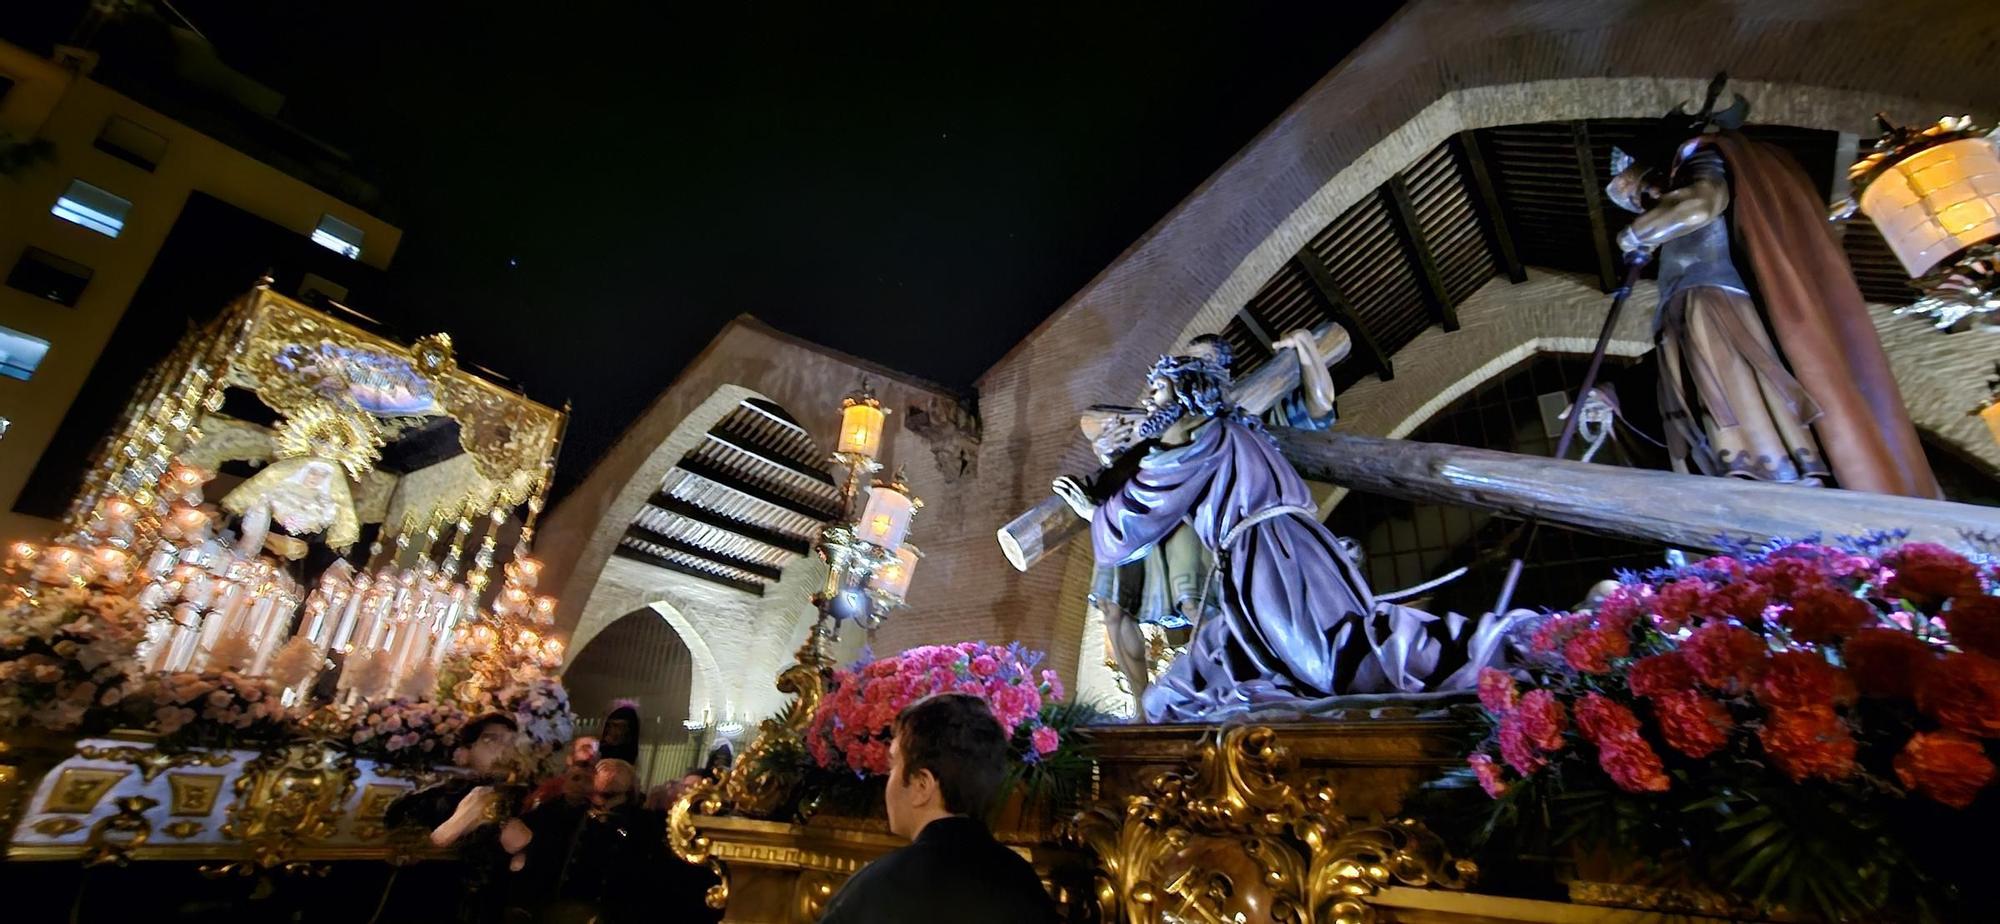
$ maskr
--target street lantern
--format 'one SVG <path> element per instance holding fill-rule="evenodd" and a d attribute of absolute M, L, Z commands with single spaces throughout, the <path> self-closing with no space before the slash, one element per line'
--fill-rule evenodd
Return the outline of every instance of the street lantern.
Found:
<path fill-rule="evenodd" d="M 837 452 L 842 455 L 871 460 L 880 452 L 887 412 L 865 381 L 858 390 L 844 398 L 842 404 L 842 422 Z"/>
<path fill-rule="evenodd" d="M 1929 317 L 1938 329 L 1949 329 L 1970 315 L 2000 311 L 2000 133 L 1984 134 L 1966 117 L 1949 117 L 1922 128 L 1899 127 L 1878 115 L 1884 133 L 1849 171 L 1850 194 L 1833 204 L 1832 219 L 1850 218 L 1857 210 L 1869 217 L 1922 295 L 1916 302 L 1896 312 Z"/>

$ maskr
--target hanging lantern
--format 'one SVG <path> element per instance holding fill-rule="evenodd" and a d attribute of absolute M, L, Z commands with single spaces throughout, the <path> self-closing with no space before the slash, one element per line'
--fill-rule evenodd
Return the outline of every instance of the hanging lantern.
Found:
<path fill-rule="evenodd" d="M 1885 131 L 1869 153 L 1849 169 L 1851 195 L 1834 205 L 1833 218 L 1849 218 L 1857 209 L 1872 221 L 1924 297 L 1897 312 L 1929 316 L 1940 329 L 1949 328 L 1968 315 L 2000 310 L 2000 263 L 1995 260 L 1995 243 L 2000 240 L 2000 138 L 1974 128 L 1967 117 L 1946 118 L 1921 129 L 1899 127 L 1878 116 Z"/>
<path fill-rule="evenodd" d="M 841 432 L 837 452 L 861 458 L 873 458 L 879 453 L 887 412 L 865 381 L 859 389 L 843 399 Z"/>
<path fill-rule="evenodd" d="M 902 602 L 911 583 L 915 568 L 922 555 L 915 545 L 905 543 L 895 551 L 896 561 L 884 566 L 878 572 L 872 588 L 882 596 L 898 605 Z"/>
<path fill-rule="evenodd" d="M 908 531 L 912 517 L 922 502 L 914 497 L 900 470 L 890 484 L 875 483 L 870 489 L 869 497 L 857 530 L 862 539 L 893 552 L 900 547 Z"/>

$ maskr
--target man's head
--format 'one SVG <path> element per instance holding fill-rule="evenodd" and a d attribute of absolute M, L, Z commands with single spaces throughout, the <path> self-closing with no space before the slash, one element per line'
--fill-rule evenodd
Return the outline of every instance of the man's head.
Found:
<path fill-rule="evenodd" d="M 518 753 L 518 725 L 514 717 L 501 713 L 489 713 L 474 719 L 461 729 L 460 736 L 461 745 L 454 751 L 454 762 L 481 775 L 492 775 L 502 771 L 506 763 Z"/>
<path fill-rule="evenodd" d="M 599 760 L 599 744 L 597 738 L 590 736 L 580 736 L 572 741 L 570 753 L 567 761 L 570 766 L 592 766 Z"/>
<path fill-rule="evenodd" d="M 595 768 L 593 801 L 600 807 L 614 806 L 628 800 L 636 787 L 636 772 L 633 764 L 620 759 L 609 758 L 599 761 Z"/>
<path fill-rule="evenodd" d="M 924 698 L 904 708 L 893 724 L 890 773 L 885 797 L 891 831 L 912 839 L 930 822 L 945 816 L 982 814 L 996 794 L 1004 777 L 1008 745 L 1005 732 L 983 699 L 964 693 L 945 693 Z"/>
<path fill-rule="evenodd" d="M 1190 413 L 1208 417 L 1218 416 L 1229 411 L 1227 392 L 1230 385 L 1229 366 L 1233 357 L 1227 342 L 1214 335 L 1203 335 L 1194 339 L 1182 355 L 1162 356 L 1149 372 L 1143 401 L 1149 416 L 1140 428 L 1139 435 L 1144 439 L 1157 439 L 1175 422 Z"/>

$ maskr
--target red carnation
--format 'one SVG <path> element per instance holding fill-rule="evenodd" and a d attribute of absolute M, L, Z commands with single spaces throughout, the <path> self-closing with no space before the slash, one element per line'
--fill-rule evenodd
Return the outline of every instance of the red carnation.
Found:
<path fill-rule="evenodd" d="M 2000 597 L 1982 595 L 1955 598 L 1943 616 L 1952 642 L 1962 649 L 1993 657 L 2000 657 Z"/>
<path fill-rule="evenodd" d="M 1770 601 L 1770 590 L 1763 585 L 1747 580 L 1735 580 L 1711 592 L 1705 602 L 1705 610 L 1712 615 L 1720 616 L 1724 615 L 1731 616 L 1746 624 L 1755 625 L 1762 623 L 1764 609 Z"/>
<path fill-rule="evenodd" d="M 1631 664 L 1627 673 L 1628 686 L 1635 695 L 1653 697 L 1675 694 L 1691 690 L 1696 682 L 1693 673 L 1684 657 L 1677 650 L 1641 658 Z"/>
<path fill-rule="evenodd" d="M 1908 699 L 1914 696 L 1917 681 L 1937 655 L 1934 648 L 1903 630 L 1884 628 L 1867 628 L 1859 631 L 1845 643 L 1841 653 L 1850 675 L 1861 692 L 1869 696 Z"/>
<path fill-rule="evenodd" d="M 1563 647 L 1564 658 L 1571 668 L 1585 674 L 1603 674 L 1611 671 L 1611 660 L 1630 655 L 1630 632 L 1625 626 L 1598 622 L 1571 637 Z"/>
<path fill-rule="evenodd" d="M 1764 656 L 1767 646 L 1762 638 L 1742 627 L 1720 622 L 1711 622 L 1695 630 L 1683 643 L 1680 650 L 1697 678 L 1708 687 L 1727 692 L 1737 692 L 1756 678 L 1765 666 Z"/>
<path fill-rule="evenodd" d="M 1598 619 L 1610 622 L 1617 622 L 1627 626 L 1646 614 L 1651 595 L 1650 589 L 1642 585 L 1620 585 L 1604 595 L 1596 608 Z"/>
<path fill-rule="evenodd" d="M 1512 710 L 1520 699 L 1514 678 L 1509 674 L 1490 668 L 1481 668 L 1478 675 L 1477 688 L 1479 700 L 1488 711 L 1497 714 L 1504 714 Z"/>
<path fill-rule="evenodd" d="M 1547 761 L 1532 742 L 1527 739 L 1522 726 L 1522 714 L 1517 711 L 1506 715 L 1501 721 L 1498 737 L 1500 752 L 1507 764 L 1523 777 L 1529 776 L 1546 765 Z"/>
<path fill-rule="evenodd" d="M 1843 671 L 1831 664 L 1817 651 L 1789 650 L 1774 654 L 1768 660 L 1768 668 L 1753 688 L 1758 701 L 1770 709 L 1783 710 L 1850 704 L 1856 695 L 1854 683 Z"/>
<path fill-rule="evenodd" d="M 1877 613 L 1873 607 L 1853 594 L 1829 585 L 1818 585 L 1804 589 L 1794 596 L 1791 605 L 1781 619 L 1796 640 L 1811 643 L 1829 643 L 1878 622 Z"/>
<path fill-rule="evenodd" d="M 1814 560 L 1796 556 L 1780 556 L 1769 559 L 1749 570 L 1749 578 L 1770 588 L 1773 595 L 1782 600 L 1791 600 L 1808 589 L 1827 586 L 1830 576 L 1824 565 Z"/>
<path fill-rule="evenodd" d="M 1703 758 L 1718 751 L 1727 744 L 1733 723 L 1728 712 L 1721 704 L 1694 691 L 1684 691 L 1663 696 L 1654 701 L 1655 715 L 1666 743 L 1681 753 L 1694 758 Z"/>
<path fill-rule="evenodd" d="M 1973 653 L 1953 653 L 1945 656 L 1917 678 L 1916 700 L 1919 709 L 1946 728 L 1976 737 L 1991 738 L 2000 737 L 2000 661 Z"/>
<path fill-rule="evenodd" d="M 1693 617 L 1705 610 L 1705 600 L 1713 585 L 1696 578 L 1683 578 L 1662 586 L 1655 597 L 1655 611 L 1664 630 L 1673 632 L 1687 625 Z"/>
<path fill-rule="evenodd" d="M 1559 614 L 1546 619 L 1536 628 L 1531 637 L 1530 646 L 1532 652 L 1539 654 L 1551 654 L 1557 652 L 1571 636 L 1582 629 L 1589 621 L 1589 616 L 1585 614 Z"/>
<path fill-rule="evenodd" d="M 1578 728 L 1589 741 L 1601 747 L 1608 742 L 1624 738 L 1637 738 L 1640 726 L 1636 716 L 1625 706 L 1596 693 L 1588 693 L 1575 705 L 1575 715 Z"/>
<path fill-rule="evenodd" d="M 1796 783 L 1814 777 L 1836 782 L 1851 775 L 1855 769 L 1853 761 L 1857 746 L 1848 729 L 1830 706 L 1816 706 L 1800 709 L 1773 711 L 1758 736 L 1776 768 Z"/>
<path fill-rule="evenodd" d="M 1897 777 L 1904 786 L 1954 808 L 1965 809 L 1975 800 L 1981 790 L 1993 780 L 1997 769 L 1979 741 L 1954 732 L 1945 731 L 1915 734 L 1893 761 Z"/>
<path fill-rule="evenodd" d="M 1481 787 L 1491 798 L 1498 799 L 1506 792 L 1508 785 L 1503 778 L 1503 771 L 1488 754 L 1474 753 L 1467 761 L 1475 773 Z"/>
<path fill-rule="evenodd" d="M 1599 764 L 1617 786 L 1629 792 L 1663 792 L 1669 788 L 1669 780 L 1659 757 L 1644 740 L 1635 737 L 1621 738 L 1600 747 Z"/>
<path fill-rule="evenodd" d="M 1538 688 L 1520 697 L 1518 713 L 1522 732 L 1526 739 L 1542 751 L 1549 752 L 1560 750 L 1563 746 L 1562 733 L 1567 726 L 1567 715 L 1562 705 L 1550 691 Z"/>
<path fill-rule="evenodd" d="M 1895 572 L 1884 589 L 1886 593 L 1920 606 L 1934 604 L 1953 597 L 1979 595 L 1981 591 L 1976 567 L 1964 557 L 1940 545 L 1929 543 L 1912 543 L 1899 547 L 1881 558 L 1881 563 Z"/>

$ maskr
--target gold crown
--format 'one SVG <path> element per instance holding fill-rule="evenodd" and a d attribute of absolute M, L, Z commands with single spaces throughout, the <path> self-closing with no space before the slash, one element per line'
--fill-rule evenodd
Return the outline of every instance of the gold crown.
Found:
<path fill-rule="evenodd" d="M 279 426 L 276 439 L 276 455 L 280 458 L 316 457 L 341 465 L 351 477 L 358 478 L 372 468 L 385 442 L 373 418 L 357 409 L 344 411 L 325 402 L 314 402 L 295 411 Z"/>

